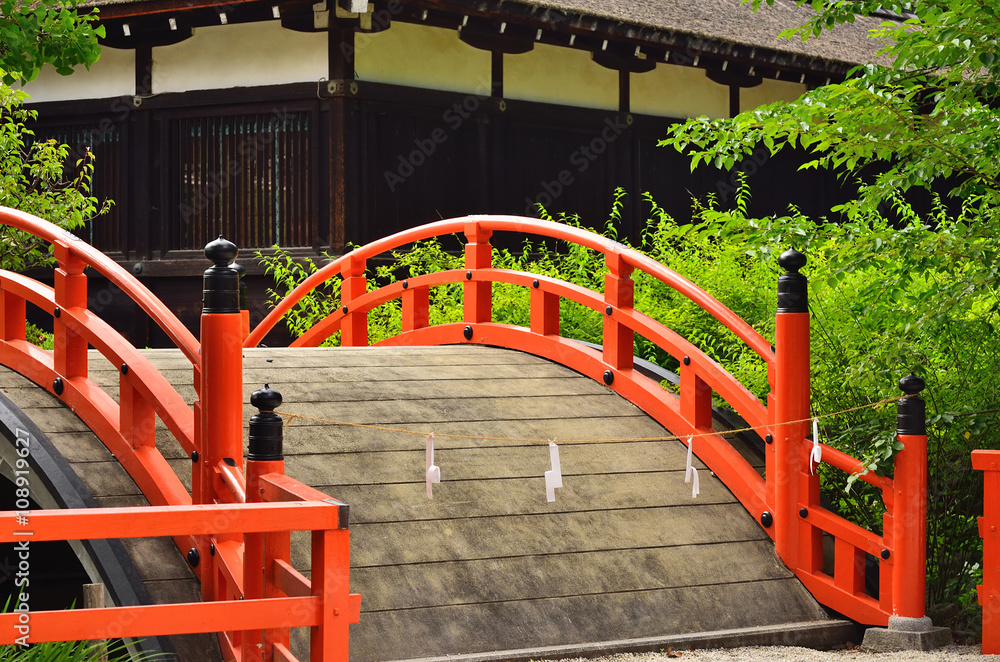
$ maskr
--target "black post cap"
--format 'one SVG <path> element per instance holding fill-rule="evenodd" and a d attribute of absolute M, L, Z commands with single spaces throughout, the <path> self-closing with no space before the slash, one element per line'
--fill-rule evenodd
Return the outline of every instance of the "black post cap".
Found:
<path fill-rule="evenodd" d="M 925 382 L 919 377 L 911 373 L 899 381 L 899 388 L 908 396 L 897 401 L 897 434 L 904 435 L 926 435 L 926 424 L 925 401 L 917 395 L 925 389 Z"/>
<path fill-rule="evenodd" d="M 203 287 L 203 313 L 232 313 L 240 311 L 240 279 L 238 271 L 230 265 L 239 253 L 235 244 L 225 239 L 220 235 L 217 239 L 207 244 L 204 250 L 206 257 L 213 262 L 213 266 L 204 272 Z"/>
<path fill-rule="evenodd" d="M 247 272 L 246 267 L 238 263 L 234 262 L 229 266 L 237 271 L 239 279 L 239 304 L 241 310 L 249 310 L 248 293 L 248 289 L 245 278 Z"/>
<path fill-rule="evenodd" d="M 253 415 L 249 422 L 249 440 L 247 461 L 272 461 L 283 460 L 283 422 L 281 416 L 273 412 L 282 404 L 282 397 L 280 393 L 265 384 L 263 389 L 255 391 L 251 396 L 251 404 L 258 409 L 259 413 Z"/>
<path fill-rule="evenodd" d="M 807 259 L 805 255 L 794 249 L 788 249 L 778 259 L 778 264 L 787 271 L 778 278 L 777 307 L 777 313 L 791 313 L 808 312 L 807 294 L 808 290 L 808 279 L 798 271 L 805 266 Z"/>

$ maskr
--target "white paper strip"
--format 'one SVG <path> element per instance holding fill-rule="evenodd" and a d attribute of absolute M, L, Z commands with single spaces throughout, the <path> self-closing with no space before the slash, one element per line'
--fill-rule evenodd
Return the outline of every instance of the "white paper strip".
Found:
<path fill-rule="evenodd" d="M 440 468 L 434 464 L 434 434 L 430 433 L 426 439 L 426 472 L 425 476 L 427 496 L 429 499 L 433 499 L 433 483 L 441 483 L 441 477 Z"/>
<path fill-rule="evenodd" d="M 693 437 L 689 437 L 685 476 L 685 483 L 692 484 L 692 497 L 695 498 L 700 494 L 700 487 L 697 469 L 693 465 Z"/>
<path fill-rule="evenodd" d="M 551 465 L 551 470 L 544 472 L 546 493 L 548 502 L 555 502 L 555 488 L 563 488 L 561 470 L 561 466 L 558 448 L 554 442 L 550 441 L 549 445 Z"/>
<path fill-rule="evenodd" d="M 813 418 L 813 446 L 810 453 L 810 474 L 814 474 L 815 467 L 822 462 L 822 449 L 820 445 L 819 436 L 818 418 Z"/>

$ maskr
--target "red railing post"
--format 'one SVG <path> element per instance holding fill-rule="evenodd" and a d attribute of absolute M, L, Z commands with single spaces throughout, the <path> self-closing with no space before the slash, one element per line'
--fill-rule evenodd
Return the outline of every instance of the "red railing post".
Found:
<path fill-rule="evenodd" d="M 604 300 L 609 305 L 603 318 L 603 361 L 616 370 L 629 370 L 633 368 L 634 348 L 634 331 L 615 320 L 613 316 L 614 309 L 629 310 L 634 306 L 634 283 L 630 277 L 633 267 L 626 262 L 620 252 L 610 250 L 606 255 L 605 261 L 609 271 L 605 276 Z"/>
<path fill-rule="evenodd" d="M 341 298 L 342 310 L 345 316 L 341 326 L 341 345 L 345 347 L 368 346 L 368 321 L 367 312 L 352 312 L 351 303 L 356 299 L 364 295 L 367 290 L 367 281 L 365 276 L 366 260 L 362 259 L 351 259 L 342 271 Z"/>
<path fill-rule="evenodd" d="M 983 583 L 977 586 L 978 602 L 982 609 L 982 654 L 987 655 L 1000 654 L 1000 530 L 1000 459 L 1000 450 L 975 450 L 971 453 L 973 470 L 984 471 L 983 516 L 978 519 L 979 534 L 983 541 Z"/>
<path fill-rule="evenodd" d="M 775 481 L 775 511 L 773 515 L 775 530 L 775 545 L 778 555 L 789 567 L 810 572 L 822 567 L 822 532 L 805 523 L 810 506 L 818 505 L 819 487 L 818 476 L 810 475 L 809 466 L 810 448 L 806 441 L 810 408 L 810 327 L 808 307 L 808 281 L 799 271 L 806 264 L 806 256 L 793 249 L 780 255 L 779 264 L 787 271 L 778 279 L 778 300 L 775 335 L 775 412 L 773 433 L 775 475 L 767 478 Z"/>
<path fill-rule="evenodd" d="M 532 332 L 541 335 L 559 335 L 560 323 L 560 295 L 540 290 L 540 280 L 536 279 L 532 283 L 532 288 L 530 292 L 530 327 Z"/>
<path fill-rule="evenodd" d="M 236 246 L 221 237 L 205 246 L 205 255 L 215 264 L 204 273 L 204 304 L 201 322 L 202 383 L 200 392 L 202 420 L 201 436 L 195 440 L 198 455 L 194 464 L 195 480 L 198 486 L 194 503 L 215 503 L 225 488 L 218 474 L 217 466 L 226 461 L 241 472 L 243 467 L 243 435 L 242 352 L 243 326 L 239 303 L 239 273 L 229 265 L 239 253 Z M 189 551 L 188 560 L 193 565 L 203 564 L 200 570 L 203 600 L 208 601 L 221 598 L 210 547 L 213 543 L 240 539 L 235 533 L 217 536 L 203 536 L 199 549 Z"/>
<path fill-rule="evenodd" d="M 25 299 L 5 290 L 0 293 L 0 339 L 7 341 L 26 339 L 26 303 Z"/>
<path fill-rule="evenodd" d="M 402 298 L 402 320 L 401 329 L 403 333 L 429 327 L 429 287 L 423 287 L 409 288 L 408 282 L 404 280 L 402 284 L 404 291 Z"/>
<path fill-rule="evenodd" d="M 907 397 L 897 402 L 897 437 L 905 446 L 895 457 L 893 487 L 895 492 L 892 513 L 893 521 L 892 616 L 919 619 L 925 617 L 926 595 L 926 529 L 927 507 L 927 445 L 924 400 L 918 396 L 926 384 L 920 378 L 911 374 L 898 382 Z"/>
<path fill-rule="evenodd" d="M 284 474 L 283 449 L 283 420 L 274 412 L 282 402 L 281 394 L 265 384 L 264 388 L 253 392 L 250 403 L 260 411 L 249 420 L 249 439 L 246 463 L 246 494 L 248 503 L 264 502 L 260 477 L 269 474 Z M 288 532 L 246 533 L 244 537 L 244 598 L 249 599 L 284 596 L 276 589 L 274 574 L 275 552 L 284 554 L 278 558 L 287 562 L 290 560 L 290 536 Z M 273 644 L 279 643 L 287 647 L 289 643 L 289 629 L 244 632 L 242 640 L 243 652 L 242 662 L 260 661 L 269 662 L 273 661 Z"/>
<path fill-rule="evenodd" d="M 465 264 L 467 271 L 467 280 L 463 284 L 463 292 L 464 322 L 469 323 L 486 323 L 492 321 L 492 283 L 488 281 L 473 280 L 473 273 L 479 269 L 489 269 L 492 265 L 492 248 L 490 241 L 492 230 L 484 229 L 479 222 L 466 223 L 465 234 L 467 241 L 465 248 Z"/>
<path fill-rule="evenodd" d="M 86 377 L 88 373 L 88 343 L 85 339 L 69 329 L 60 319 L 62 309 L 70 309 L 74 308 L 87 309 L 87 277 L 83 272 L 86 264 L 83 260 L 73 255 L 67 246 L 56 243 L 53 248 L 58 264 L 54 274 L 54 285 L 56 309 L 54 313 L 53 356 L 55 371 L 64 378 Z"/>
<path fill-rule="evenodd" d="M 349 625 L 357 620 L 349 589 L 350 547 L 348 528 L 312 532 L 312 557 L 311 574 L 312 594 L 322 600 L 320 625 L 312 627 L 310 642 L 310 659 L 314 662 L 347 662 L 349 649 Z"/>

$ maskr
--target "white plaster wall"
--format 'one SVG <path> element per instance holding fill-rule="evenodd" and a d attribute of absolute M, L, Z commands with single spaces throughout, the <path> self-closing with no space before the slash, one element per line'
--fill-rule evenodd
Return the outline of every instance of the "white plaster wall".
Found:
<path fill-rule="evenodd" d="M 133 50 L 122 50 L 103 47 L 99 60 L 88 70 L 82 65 L 77 67 L 71 76 L 60 76 L 51 65 L 45 65 L 37 78 L 24 86 L 24 90 L 31 96 L 31 101 L 38 102 L 89 99 L 98 99 L 135 94 L 135 58 Z"/>
<path fill-rule="evenodd" d="M 327 33 L 301 33 L 282 28 L 278 20 L 264 22 L 195 28 L 192 37 L 177 44 L 153 48 L 152 93 L 177 92 L 191 90 L 262 86 L 298 82 L 317 81 L 328 76 Z"/>
<path fill-rule="evenodd" d="M 729 117 L 729 88 L 707 79 L 704 69 L 659 63 L 653 71 L 639 74 L 633 73 L 630 80 L 630 110 L 635 113 L 666 117 L 689 118 L 705 115 L 711 118 Z"/>
<path fill-rule="evenodd" d="M 536 43 L 534 49 L 528 53 L 504 56 L 504 94 L 506 98 L 610 110 L 618 110 L 618 73 L 594 63 L 589 52 L 572 48 Z"/>
<path fill-rule="evenodd" d="M 741 112 L 780 100 L 789 101 L 796 100 L 807 91 L 807 85 L 770 79 L 764 79 L 760 85 L 752 88 L 744 88 L 740 90 L 740 108 Z"/>
<path fill-rule="evenodd" d="M 491 88 L 491 53 L 470 46 L 459 40 L 458 31 L 399 22 L 393 22 L 388 30 L 371 34 L 359 33 L 355 34 L 355 73 L 359 80 L 465 93 L 474 93 L 488 96 Z"/>

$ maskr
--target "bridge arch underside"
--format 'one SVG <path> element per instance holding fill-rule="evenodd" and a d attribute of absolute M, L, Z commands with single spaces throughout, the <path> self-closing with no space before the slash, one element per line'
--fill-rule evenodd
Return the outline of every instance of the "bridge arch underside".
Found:
<path fill-rule="evenodd" d="M 668 435 L 659 424 L 603 385 L 564 367 L 522 352 L 470 345 L 441 347 L 250 349 L 244 350 L 244 399 L 266 382 L 283 394 L 282 412 L 301 415 L 285 428 L 286 473 L 351 505 L 351 589 L 363 595 L 361 622 L 351 627 L 351 660 L 361 662 L 444 657 L 495 660 L 706 643 L 704 632 L 720 644 L 741 642 L 835 644 L 854 634 L 849 624 L 831 618 L 778 560 L 766 534 L 726 488 L 698 461 L 701 494 L 695 499 L 684 479 L 686 448 L 678 441 L 607 441 Z M 102 505 L 139 505 L 143 498 L 104 447 L 49 435 Z M 196 586 L 169 539 L 154 547 L 143 541 L 125 544 L 154 601 L 191 599 Z M 177 353 L 151 349 L 147 355 L 190 404 L 193 397 L 190 365 Z M 550 469 L 549 438 L 559 443 L 564 486 L 547 503 L 543 474 Z M 190 463 L 163 428 L 156 441 L 182 480 L 190 484 Z M 441 479 L 428 500 L 425 479 L 425 438 L 432 431 Z M 9 389 L 16 376 L 4 375 L 3 391 L 30 404 L 51 397 L 37 389 Z M 293 533 L 293 565 L 308 574 L 308 538 Z M 91 377 L 114 394 L 118 374 L 92 361 Z M 416 434 L 335 424 L 331 421 L 409 430 Z M 206 652 L 184 654 L 180 659 L 206 661 Z"/>

